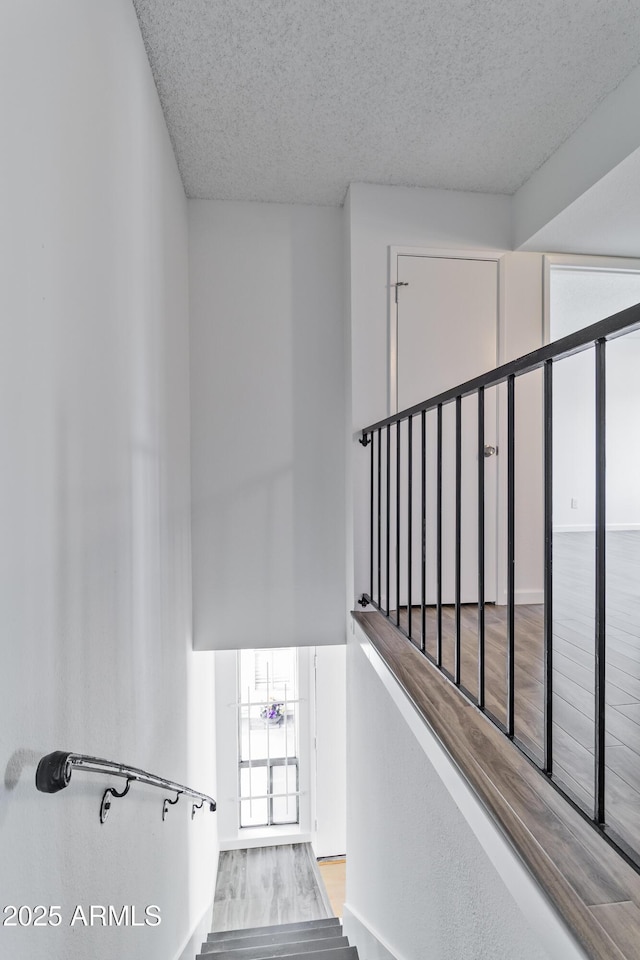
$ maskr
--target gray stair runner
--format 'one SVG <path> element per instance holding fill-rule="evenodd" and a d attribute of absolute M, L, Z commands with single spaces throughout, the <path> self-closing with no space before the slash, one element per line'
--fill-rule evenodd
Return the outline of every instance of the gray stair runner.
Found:
<path fill-rule="evenodd" d="M 342 929 L 337 917 L 324 920 L 320 920 L 217 932 L 210 934 L 195 960 L 276 960 L 281 957 L 290 960 L 358 960 L 357 948 L 349 946 L 348 939 L 342 935 Z"/>

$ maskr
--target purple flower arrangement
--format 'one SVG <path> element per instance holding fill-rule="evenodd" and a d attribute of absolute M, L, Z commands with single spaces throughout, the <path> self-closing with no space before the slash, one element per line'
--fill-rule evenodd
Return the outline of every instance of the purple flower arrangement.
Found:
<path fill-rule="evenodd" d="M 280 702 L 273 702 L 263 707 L 260 713 L 260 717 L 264 720 L 273 724 L 281 722 L 284 717 L 284 704 Z"/>

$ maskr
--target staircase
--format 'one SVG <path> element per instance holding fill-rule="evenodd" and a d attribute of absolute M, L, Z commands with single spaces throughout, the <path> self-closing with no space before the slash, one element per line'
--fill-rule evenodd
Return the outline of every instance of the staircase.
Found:
<path fill-rule="evenodd" d="M 338 918 L 325 919 L 210 933 L 195 960 L 262 960 L 285 957 L 289 960 L 358 960 L 357 948 L 349 946 L 347 938 L 342 935 L 342 927 Z"/>

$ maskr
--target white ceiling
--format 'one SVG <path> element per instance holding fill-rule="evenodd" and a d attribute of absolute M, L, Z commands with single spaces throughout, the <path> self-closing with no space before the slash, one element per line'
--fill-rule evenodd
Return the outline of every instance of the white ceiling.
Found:
<path fill-rule="evenodd" d="M 640 61 L 640 0 L 133 0 L 188 197 L 341 204 L 350 181 L 514 193 Z"/>

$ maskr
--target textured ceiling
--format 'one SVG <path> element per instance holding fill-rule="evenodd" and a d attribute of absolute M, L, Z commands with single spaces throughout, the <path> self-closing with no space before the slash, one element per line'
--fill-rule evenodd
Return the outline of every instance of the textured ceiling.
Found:
<path fill-rule="evenodd" d="M 341 204 L 348 184 L 357 181 L 513 193 L 640 61 L 640 0 L 133 0 L 188 197 Z"/>

